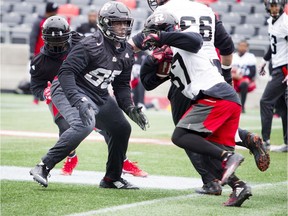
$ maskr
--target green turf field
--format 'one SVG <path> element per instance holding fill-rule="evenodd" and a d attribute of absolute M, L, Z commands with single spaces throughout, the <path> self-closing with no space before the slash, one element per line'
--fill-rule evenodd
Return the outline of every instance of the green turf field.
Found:
<path fill-rule="evenodd" d="M 145 215 L 156 216 L 217 215 L 287 215 L 287 153 L 271 153 L 271 166 L 266 172 L 261 172 L 256 168 L 253 156 L 246 150 L 236 150 L 245 156 L 245 161 L 237 170 L 237 175 L 252 186 L 253 196 L 243 204 L 241 208 L 222 207 L 222 203 L 226 201 L 231 191 L 226 185 L 221 196 L 202 196 L 195 193 L 194 189 L 184 190 L 152 189 L 143 189 L 134 191 L 98 189 L 99 179 L 95 179 L 95 185 L 52 183 L 45 189 L 32 181 L 15 181 L 1 180 L 1 215 L 6 216 L 17 215 L 78 215 L 93 215 L 140 216 Z M 173 145 L 146 144 L 133 142 L 129 146 L 127 156 L 134 161 L 138 161 L 139 166 L 151 175 L 190 177 L 200 178 L 191 165 L 184 151 Z M 53 124 L 51 116 L 45 103 L 41 103 L 37 106 L 32 104 L 32 96 L 7 94 L 1 94 L 1 131 L 24 131 L 57 133 L 57 127 Z M 1 166 L 8 166 L 33 167 L 55 142 L 57 138 L 35 138 L 1 135 Z M 170 113 L 166 111 L 146 111 L 151 127 L 146 131 L 142 131 L 131 121 L 133 129 L 132 138 L 147 138 L 168 141 L 173 130 L 173 125 Z M 78 147 L 79 165 L 76 170 L 99 171 L 104 171 L 107 154 L 107 147 L 105 143 L 86 140 Z M 246 114 L 241 116 L 241 127 L 248 129 L 253 132 L 260 133 L 260 119 L 259 110 L 248 110 Z M 281 119 L 273 119 L 273 124 L 271 140 L 273 145 L 283 144 L 281 123 Z M 62 162 L 55 167 L 61 168 Z"/>

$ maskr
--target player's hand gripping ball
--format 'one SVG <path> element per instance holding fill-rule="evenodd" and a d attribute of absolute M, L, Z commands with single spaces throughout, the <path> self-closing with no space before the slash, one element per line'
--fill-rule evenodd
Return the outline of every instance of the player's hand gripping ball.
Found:
<path fill-rule="evenodd" d="M 168 76 L 171 69 L 172 61 L 173 57 L 173 53 L 170 47 L 166 45 L 163 45 L 162 47 L 154 49 L 152 55 L 153 59 L 158 62 L 158 70 L 156 74 L 158 76 L 161 78 L 164 78 Z"/>

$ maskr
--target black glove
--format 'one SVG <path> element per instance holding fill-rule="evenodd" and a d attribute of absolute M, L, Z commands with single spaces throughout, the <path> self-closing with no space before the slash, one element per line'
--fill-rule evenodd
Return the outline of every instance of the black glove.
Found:
<path fill-rule="evenodd" d="M 225 81 L 232 86 L 233 85 L 231 71 L 232 67 L 227 66 L 223 68 L 223 64 L 222 67 L 222 74 L 224 78 Z"/>
<path fill-rule="evenodd" d="M 91 124 L 92 123 L 93 115 L 95 115 L 95 113 L 93 109 L 91 104 L 89 102 L 86 97 L 84 97 L 79 101 L 77 102 L 75 106 L 79 111 L 79 115 L 85 127 Z"/>
<path fill-rule="evenodd" d="M 149 126 L 149 123 L 147 118 L 145 114 L 141 111 L 142 107 L 131 106 L 127 109 L 127 113 L 130 118 L 136 123 L 139 125 L 142 130 L 146 130 L 146 126 L 150 127 Z"/>

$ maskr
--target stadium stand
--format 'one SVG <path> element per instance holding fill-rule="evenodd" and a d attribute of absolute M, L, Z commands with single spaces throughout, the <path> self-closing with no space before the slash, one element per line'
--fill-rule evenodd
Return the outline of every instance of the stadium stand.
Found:
<path fill-rule="evenodd" d="M 232 36 L 235 44 L 241 38 L 245 38 L 250 40 L 249 43 L 253 53 L 253 43 L 255 43 L 255 48 L 259 50 L 254 51 L 259 54 L 268 47 L 267 28 L 266 24 L 267 14 L 263 4 L 263 0 L 197 0 L 207 4 L 208 4 L 223 22 L 226 29 Z M 9 43 L 14 44 L 27 42 L 26 37 L 26 32 L 30 30 L 32 22 L 36 15 L 43 13 L 45 9 L 45 5 L 48 0 L 2 0 L 0 3 L 1 11 L 0 15 L 1 23 L 1 43 Z M 77 26 L 87 20 L 87 14 L 91 6 L 94 6 L 98 11 L 102 5 L 109 0 L 53 0 L 60 6 L 60 14 L 68 16 L 72 29 L 76 29 Z M 141 30 L 144 24 L 145 20 L 151 13 L 146 0 L 135 0 L 131 1 L 127 0 L 116 0 L 121 1 L 129 6 L 135 19 L 135 22 L 133 28 L 133 34 Z M 61 8 L 65 4 L 67 8 L 68 4 L 79 8 L 72 12 L 68 12 Z M 261 50 L 259 44 L 265 44 Z"/>
<path fill-rule="evenodd" d="M 90 2 L 92 1 L 88 0 L 70 0 L 70 2 L 68 3 L 79 6 L 83 6 L 90 5 Z"/>
<path fill-rule="evenodd" d="M 236 4 L 232 4 L 230 8 L 230 12 L 235 12 L 233 13 L 242 14 L 240 15 L 245 14 L 243 15 L 247 14 L 251 14 L 252 12 L 252 5 L 250 4 L 244 3 L 243 2 Z"/>
<path fill-rule="evenodd" d="M 26 2 L 20 2 L 22 3 L 14 4 L 13 7 L 12 12 L 14 12 L 18 14 L 24 15 L 33 13 L 34 11 L 34 5 L 30 4 L 29 4 Z"/>
<path fill-rule="evenodd" d="M 28 44 L 29 42 L 30 26 L 25 25 L 27 24 L 23 24 L 13 28 L 11 32 L 11 43 L 24 44 Z"/>
<path fill-rule="evenodd" d="M 242 37 L 247 40 L 248 39 L 249 39 L 254 36 L 255 36 L 256 30 L 254 26 L 249 24 L 243 24 L 245 25 L 235 26 L 235 27 L 233 36 L 236 37 Z"/>

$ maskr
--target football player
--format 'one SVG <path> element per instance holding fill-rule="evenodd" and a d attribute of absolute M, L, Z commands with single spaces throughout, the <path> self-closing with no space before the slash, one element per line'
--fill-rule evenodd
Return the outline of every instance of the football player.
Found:
<path fill-rule="evenodd" d="M 30 68 L 31 80 L 31 90 L 33 95 L 38 98 L 42 101 L 46 100 L 53 117 L 54 122 L 55 122 L 59 129 L 59 135 L 60 135 L 69 128 L 69 124 L 68 124 L 52 102 L 51 100 L 50 87 L 52 82 L 54 78 L 57 74 L 60 67 L 63 61 L 70 50 L 72 46 L 79 42 L 82 38 L 79 34 L 70 31 L 70 27 L 67 21 L 63 18 L 59 16 L 52 16 L 46 20 L 43 25 L 42 32 L 43 37 L 44 45 L 41 49 L 40 53 L 38 54 L 32 59 Z M 74 149 L 69 155 L 64 163 L 63 167 L 61 171 L 63 175 L 71 175 L 74 169 L 78 163 L 78 158 Z M 52 36 L 52 32 L 62 32 L 62 34 Z"/>
<path fill-rule="evenodd" d="M 167 11 L 162 10 L 155 12 L 147 19 L 143 32 L 146 36 L 143 42 L 144 47 L 162 47 L 167 44 L 172 49 L 173 57 L 171 69 L 169 75 L 171 80 L 176 87 L 186 98 L 190 99 L 191 103 L 190 107 L 178 122 L 172 136 L 173 143 L 182 148 L 189 151 L 209 156 L 212 161 L 208 170 L 216 177 L 221 180 L 222 185 L 226 184 L 229 178 L 229 184 L 233 190 L 229 200 L 223 205 L 228 206 L 241 206 L 244 201 L 252 195 L 250 187 L 236 176 L 234 172 L 244 159 L 241 155 L 234 153 L 235 142 L 234 137 L 237 130 L 240 118 L 241 108 L 241 103 L 237 94 L 231 85 L 226 82 L 209 56 L 202 47 L 203 41 L 202 36 L 198 33 L 189 30 L 182 32 L 175 30 L 178 23 L 176 18 Z M 141 69 L 141 73 L 149 73 L 155 76 L 159 73 L 159 61 L 153 55 L 146 58 Z M 238 193 L 239 189 L 242 193 Z"/>
<path fill-rule="evenodd" d="M 58 16 L 49 17 L 43 28 L 43 35 L 44 47 L 42 47 L 41 51 L 32 61 L 30 73 L 31 75 L 31 89 L 33 94 L 42 101 L 42 100 L 46 100 L 55 122 L 59 129 L 59 136 L 70 127 L 70 126 L 59 112 L 51 100 L 51 96 L 50 87 L 52 82 L 68 53 L 74 45 L 84 38 L 75 32 L 70 30 L 70 26 L 64 18 Z M 140 169 L 135 162 L 130 161 L 126 155 L 123 165 L 123 173 L 128 173 L 134 176 L 145 177 L 149 174 L 148 173 Z M 67 158 L 61 170 L 61 174 L 66 175 L 71 175 L 78 162 L 78 158 L 74 149 Z M 106 143 L 108 143 L 109 136 L 105 132 L 98 129 L 94 129 L 104 136 Z M 53 32 L 59 32 L 52 37 Z"/>
<path fill-rule="evenodd" d="M 200 33 L 203 38 L 203 47 L 216 66 L 218 66 L 220 72 L 228 83 L 232 82 L 231 72 L 232 55 L 234 51 L 234 45 L 231 38 L 223 26 L 221 21 L 217 20 L 213 11 L 208 7 L 200 3 L 183 0 L 179 1 L 173 0 L 161 0 L 163 1 L 148 0 L 148 4 L 153 10 L 157 7 L 156 11 L 161 10 L 173 11 L 173 13 L 180 21 L 180 28 L 185 29 L 192 25 L 191 31 Z M 253 153 L 257 167 L 262 171 L 268 170 L 270 159 L 269 154 L 265 150 L 261 138 L 245 130 L 239 129 L 240 138 L 236 139 L 236 144 L 241 145 L 249 149 Z M 201 155 L 185 150 L 190 160 L 202 178 L 204 184 L 202 189 L 196 191 L 199 193 L 220 195 L 222 190 L 214 175 L 205 168 L 205 164 Z M 173 121 L 176 125 L 183 115 L 191 105 L 191 100 L 187 99 L 176 87 L 172 82 L 168 95 L 171 104 Z M 169 77 L 164 78 L 158 76 L 154 77 L 150 77 L 151 73 L 149 74 L 145 74 L 146 78 L 142 76 L 142 82 L 147 91 L 154 88 L 169 79 Z M 143 35 L 140 33 L 133 37 L 130 41 L 136 51 L 143 48 L 141 44 L 143 40 Z M 221 64 L 220 62 L 215 47 L 220 51 L 221 57 Z"/>
<path fill-rule="evenodd" d="M 131 33 L 133 22 L 130 11 L 123 3 L 117 2 L 107 2 L 100 10 L 98 14 L 98 30 L 92 35 L 85 38 L 74 46 L 61 66 L 58 75 L 58 79 L 54 79 L 51 88 L 52 101 L 66 120 L 70 126 L 60 137 L 55 146 L 50 149 L 47 154 L 42 157 L 42 161 L 33 168 L 30 172 L 36 182 L 45 187 L 49 186 L 47 178 L 51 169 L 62 160 L 84 140 L 91 132 L 95 127 L 105 131 L 109 134 L 108 149 L 108 158 L 105 175 L 101 181 L 99 187 L 104 188 L 129 189 L 139 189 L 121 177 L 123 164 L 131 131 L 131 126 L 123 114 L 122 110 L 145 131 L 148 121 L 141 109 L 135 106 L 131 98 L 130 77 L 132 66 L 134 62 L 133 51 L 127 43 L 127 40 Z M 108 87 L 111 82 L 116 100 L 108 93 Z"/>
<path fill-rule="evenodd" d="M 282 106 L 276 106 L 281 110 L 281 114 L 283 130 L 283 135 L 284 145 L 275 151 L 284 152 L 288 152 L 287 142 L 288 144 L 287 131 L 287 103 L 288 99 L 286 98 L 286 104 L 281 98 L 286 92 L 286 97 L 288 96 L 287 88 L 288 82 L 288 71 L 287 67 L 288 63 L 288 55 L 287 51 L 288 47 L 288 15 L 284 12 L 285 4 L 284 0 L 267 0 L 265 4 L 266 10 L 269 13 L 270 17 L 267 21 L 268 23 L 268 32 L 270 41 L 270 45 L 269 49 L 267 53 L 264 57 L 264 61 L 260 71 L 260 76 L 265 74 L 264 68 L 266 64 L 266 61 L 272 60 L 272 72 L 271 76 L 272 78 L 267 84 L 264 91 L 260 101 L 260 110 L 262 130 L 261 131 L 266 148 L 270 150 L 270 138 L 273 115 L 273 110 L 277 100 L 280 102 Z"/>

